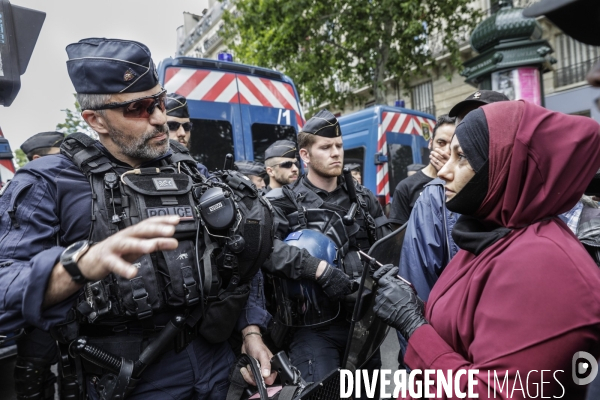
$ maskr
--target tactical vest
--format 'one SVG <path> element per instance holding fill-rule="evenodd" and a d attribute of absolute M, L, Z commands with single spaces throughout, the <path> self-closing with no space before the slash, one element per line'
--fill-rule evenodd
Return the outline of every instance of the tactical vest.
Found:
<path fill-rule="evenodd" d="M 197 170 L 196 163 L 186 148 L 175 141 L 171 141 L 172 155 L 158 162 L 158 167 L 136 169 L 124 171 L 95 145 L 96 141 L 83 134 L 69 135 L 61 147 L 61 153 L 70 158 L 89 180 L 92 192 L 91 228 L 88 240 L 98 242 L 121 230 L 153 216 L 176 215 L 181 217 L 175 233 L 180 245 L 175 250 L 154 252 L 143 256 L 133 263 L 140 270 L 135 278 L 128 279 L 112 274 L 100 281 L 87 283 L 77 306 L 82 322 L 104 325 L 114 325 L 133 320 L 147 324 L 154 315 L 181 310 L 187 313 L 200 305 L 204 307 L 204 316 L 199 325 L 199 333 L 212 343 L 222 342 L 228 338 L 249 295 L 251 280 L 272 250 L 272 211 L 268 202 L 259 195 L 250 181 L 233 171 L 220 172 L 217 179 L 206 180 Z"/>

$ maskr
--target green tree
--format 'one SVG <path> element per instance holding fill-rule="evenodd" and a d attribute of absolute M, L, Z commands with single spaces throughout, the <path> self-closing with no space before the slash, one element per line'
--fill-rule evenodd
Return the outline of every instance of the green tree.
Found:
<path fill-rule="evenodd" d="M 68 108 L 60 110 L 66 112 L 66 117 L 64 122 L 56 124 L 56 130 L 68 134 L 72 134 L 78 132 L 82 132 L 87 134 L 92 137 L 97 139 L 97 133 L 90 129 L 86 122 L 81 116 L 81 108 L 76 99 L 73 107 L 75 107 L 75 112 Z"/>
<path fill-rule="evenodd" d="M 467 6 L 470 0 L 237 0 L 234 13 L 225 12 L 225 37 L 236 58 L 245 63 L 279 69 L 294 80 L 304 99 L 316 105 L 327 102 L 342 108 L 346 102 L 354 97 L 353 92 L 356 88 L 369 87 L 377 103 L 385 103 L 384 82 L 390 78 L 406 89 L 413 78 L 425 76 L 436 68 L 449 78 L 453 72 L 461 63 L 457 33 L 466 31 L 475 26 L 482 14 Z M 432 43 L 442 47 L 449 56 L 443 67 L 430 47 Z"/>
<path fill-rule="evenodd" d="M 29 162 L 28 161 L 26 154 L 19 148 L 17 149 L 16 149 L 14 153 L 16 157 L 16 159 L 15 161 L 19 169 L 20 168 L 22 167 Z"/>

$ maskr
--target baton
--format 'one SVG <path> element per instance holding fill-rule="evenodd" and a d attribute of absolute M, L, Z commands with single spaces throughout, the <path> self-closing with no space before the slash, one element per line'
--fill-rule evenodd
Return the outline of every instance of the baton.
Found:
<path fill-rule="evenodd" d="M 350 209 L 349 209 L 347 214 L 342 218 L 344 225 L 351 226 L 354 222 L 355 216 L 358 208 L 357 199 L 354 183 L 351 172 L 348 168 L 344 168 L 343 171 L 344 176 L 348 193 L 351 203 Z"/>
<path fill-rule="evenodd" d="M 384 266 L 383 265 L 375 259 L 367 254 L 360 250 L 358 252 L 361 259 L 364 257 L 367 261 L 371 261 L 373 262 L 380 267 Z M 399 275 L 395 276 L 407 284 L 414 290 L 415 290 L 414 286 L 407 280 L 403 278 Z"/>

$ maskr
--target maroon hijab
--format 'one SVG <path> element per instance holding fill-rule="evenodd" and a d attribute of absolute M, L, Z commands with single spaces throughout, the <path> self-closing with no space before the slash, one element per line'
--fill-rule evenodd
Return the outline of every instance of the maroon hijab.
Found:
<path fill-rule="evenodd" d="M 547 217 L 559 215 L 571 209 L 578 201 L 600 165 L 600 140 L 598 123 L 590 118 L 563 114 L 551 111 L 524 101 L 492 103 L 482 108 L 488 121 L 490 145 L 489 164 L 489 190 L 477 214 L 484 220 L 509 228 L 521 228 L 531 223 Z"/>
<path fill-rule="evenodd" d="M 410 368 L 461 369 L 479 369 L 480 384 L 477 389 L 481 398 L 486 398 L 488 371 L 497 371 L 501 380 L 506 373 L 510 388 L 520 375 L 534 370 L 530 382 L 540 382 L 540 370 L 564 371 L 558 376 L 564 389 L 553 380 L 545 387 L 544 396 L 560 395 L 564 390 L 568 399 L 583 399 L 586 387 L 574 385 L 570 375 L 572 355 L 577 351 L 586 351 L 598 358 L 600 354 L 600 271 L 568 228 L 557 216 L 573 207 L 600 166 L 600 144 L 599 125 L 590 118 L 560 114 L 523 101 L 493 103 L 483 107 L 489 128 L 490 147 L 489 168 L 489 191 L 476 215 L 483 220 L 511 229 L 510 233 L 488 247 L 478 255 L 462 250 L 453 258 L 433 288 L 426 309 L 426 317 L 430 325 L 418 329 L 409 341 L 406 362 Z"/>

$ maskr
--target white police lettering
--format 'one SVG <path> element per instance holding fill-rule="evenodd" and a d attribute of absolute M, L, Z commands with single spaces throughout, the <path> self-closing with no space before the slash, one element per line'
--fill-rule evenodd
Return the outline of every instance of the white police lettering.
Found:
<path fill-rule="evenodd" d="M 163 216 L 172 215 L 176 215 L 183 219 L 193 219 L 193 211 L 191 206 L 175 206 L 171 207 L 155 207 L 147 209 L 147 213 L 148 217 Z"/>
<path fill-rule="evenodd" d="M 223 207 L 223 203 L 221 202 L 219 202 L 209 207 L 209 212 L 211 213 Z"/>
<path fill-rule="evenodd" d="M 171 190 L 175 190 L 178 188 L 177 187 L 173 179 L 174 178 L 167 177 L 163 178 L 152 178 L 153 182 L 155 186 L 156 190 L 160 191 Z"/>

